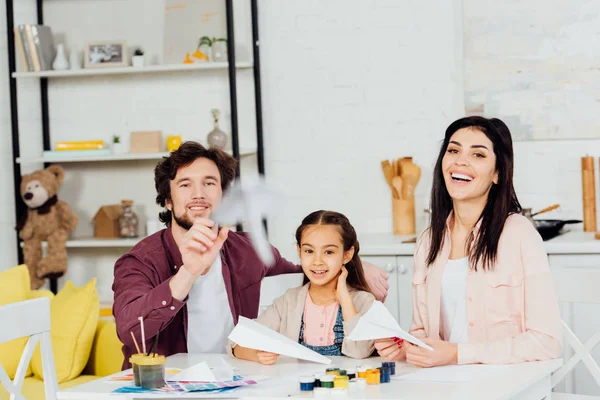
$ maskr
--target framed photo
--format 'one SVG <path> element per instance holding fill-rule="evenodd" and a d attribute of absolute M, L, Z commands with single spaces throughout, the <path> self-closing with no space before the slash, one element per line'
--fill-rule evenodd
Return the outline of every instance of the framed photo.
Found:
<path fill-rule="evenodd" d="M 109 67 L 119 67 L 128 66 L 128 61 L 126 53 L 125 41 L 94 41 L 85 43 L 84 68 Z"/>

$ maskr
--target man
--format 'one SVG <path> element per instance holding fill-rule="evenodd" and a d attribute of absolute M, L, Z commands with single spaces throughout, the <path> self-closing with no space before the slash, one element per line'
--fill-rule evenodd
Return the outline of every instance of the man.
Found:
<path fill-rule="evenodd" d="M 240 315 L 249 318 L 256 318 L 258 313 L 261 281 L 265 276 L 302 272 L 301 267 L 284 259 L 276 248 L 272 247 L 275 263 L 270 267 L 265 266 L 256 254 L 246 233 L 229 232 L 227 228 L 219 228 L 210 218 L 212 212 L 220 204 L 223 193 L 235 178 L 236 160 L 224 152 L 216 149 L 207 149 L 195 142 L 186 142 L 159 163 L 155 169 L 156 203 L 165 208 L 158 216 L 168 227 L 144 239 L 115 263 L 113 288 L 114 294 L 113 311 L 125 358 L 123 368 L 130 367 L 129 357 L 136 352 L 133 335 L 141 348 L 141 326 L 139 317 L 143 317 L 146 346 L 150 347 L 158 334 L 158 341 L 152 351 L 167 356 L 178 353 L 224 353 L 228 337 Z M 387 275 L 375 266 L 365 263 L 368 279 L 377 297 L 384 298 L 387 293 Z"/>

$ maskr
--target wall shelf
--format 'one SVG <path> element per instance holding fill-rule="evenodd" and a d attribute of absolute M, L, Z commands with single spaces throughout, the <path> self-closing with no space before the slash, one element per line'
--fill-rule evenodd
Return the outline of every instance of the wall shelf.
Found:
<path fill-rule="evenodd" d="M 67 248 L 131 248 L 145 237 L 139 237 L 137 238 L 126 239 L 120 238 L 109 238 L 105 239 L 99 238 L 79 238 L 75 239 L 67 240 L 66 245 Z M 44 249 L 47 245 L 47 243 L 43 242 Z M 23 243 L 21 241 L 19 246 L 23 247 Z"/>
<path fill-rule="evenodd" d="M 53 155 L 49 157 L 40 156 L 40 157 L 23 158 L 19 157 L 16 159 L 16 163 L 23 164 L 41 163 L 90 162 L 117 161 L 153 160 L 158 160 L 169 155 L 169 152 L 151 153 L 138 153 L 118 154 L 102 156 L 76 156 L 70 155 L 68 151 L 64 151 L 64 155 Z M 256 149 L 240 149 L 240 157 L 256 154 Z M 227 150 L 227 154 L 232 154 L 232 150 Z"/>
<path fill-rule="evenodd" d="M 61 71 L 55 70 L 51 70 L 32 72 L 13 72 L 11 77 L 18 78 L 62 78 L 91 76 L 114 75 L 133 74 L 175 72 L 209 70 L 222 70 L 227 71 L 229 66 L 228 62 L 209 62 L 200 64 L 183 64 L 161 65 L 151 65 L 143 67 L 121 67 L 113 68 L 107 67 L 91 68 L 75 70 L 65 70 Z M 249 69 L 253 67 L 252 62 L 236 62 L 236 68 L 241 69 Z"/>

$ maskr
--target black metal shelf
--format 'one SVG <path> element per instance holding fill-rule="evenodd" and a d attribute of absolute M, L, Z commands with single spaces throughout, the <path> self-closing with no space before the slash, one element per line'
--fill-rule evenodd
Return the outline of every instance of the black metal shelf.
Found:
<path fill-rule="evenodd" d="M 14 6 L 15 0 L 6 0 L 7 31 L 9 70 L 9 84 L 11 115 L 14 195 L 16 220 L 18 221 L 25 211 L 26 207 L 20 196 L 21 165 L 18 161 L 20 154 L 19 123 L 17 99 L 17 77 L 25 74 L 16 74 L 16 61 L 14 31 Z M 241 180 L 240 165 L 240 156 L 237 103 L 237 90 L 235 52 L 235 42 L 233 0 L 225 0 L 228 48 L 228 74 L 230 98 L 232 153 L 238 162 L 237 175 Z M 265 171 L 264 164 L 262 104 L 261 92 L 258 17 L 258 9 L 257 0 L 250 0 L 251 5 L 253 61 L 256 123 L 257 155 L 257 166 L 259 175 L 264 175 Z M 43 150 L 51 150 L 48 91 L 48 76 L 40 76 L 40 94 L 42 121 L 42 132 Z M 36 0 L 37 10 L 37 23 L 41 25 L 44 23 L 43 16 L 43 0 Z M 17 231 L 17 249 L 19 263 L 23 263 L 24 259 Z M 57 279 L 50 279 L 50 287 L 53 292 L 57 292 Z M 44 163 L 44 168 L 51 164 Z M 240 231 L 241 226 L 237 226 Z"/>

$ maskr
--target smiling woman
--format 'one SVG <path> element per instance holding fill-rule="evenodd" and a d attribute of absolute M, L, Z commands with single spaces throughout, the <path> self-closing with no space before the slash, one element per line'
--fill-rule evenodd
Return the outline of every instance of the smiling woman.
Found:
<path fill-rule="evenodd" d="M 410 332 L 431 346 L 434 352 L 408 344 L 399 344 L 392 339 L 377 341 L 376 346 L 381 356 L 388 361 L 406 357 L 409 363 L 422 367 L 452 364 L 479 363 L 497 364 L 541 360 L 559 357 L 561 350 L 561 329 L 557 302 L 547 258 L 540 236 L 532 224 L 520 214 L 521 208 L 513 186 L 513 153 L 511 133 L 502 120 L 479 117 L 466 117 L 453 122 L 447 129 L 434 170 L 431 198 L 431 226 L 418 238 L 415 255 L 413 279 L 413 322 Z"/>

